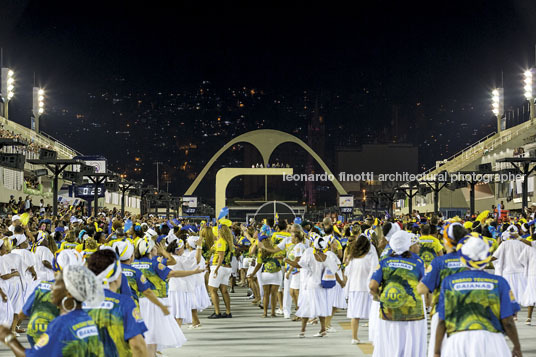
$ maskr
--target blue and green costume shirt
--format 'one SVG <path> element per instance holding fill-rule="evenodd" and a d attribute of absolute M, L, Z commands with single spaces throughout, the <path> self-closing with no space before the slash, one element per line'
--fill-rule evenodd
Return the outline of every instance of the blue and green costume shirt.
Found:
<path fill-rule="evenodd" d="M 132 263 L 132 267 L 140 270 L 147 279 L 151 287 L 155 294 L 159 298 L 163 298 L 167 297 L 167 289 L 168 285 L 167 278 L 171 270 L 165 265 L 164 260 L 161 264 L 157 257 L 151 259 L 144 257 L 139 260 L 137 260 Z"/>
<path fill-rule="evenodd" d="M 506 280 L 502 277 L 476 270 L 468 270 L 446 277 L 442 282 L 437 310 L 440 319 L 445 321 L 446 331 L 449 336 L 454 333 L 475 330 L 483 330 L 495 333 L 504 332 L 501 320 L 515 314 L 520 309 Z"/>
<path fill-rule="evenodd" d="M 46 330 L 50 322 L 60 315 L 58 307 L 51 302 L 51 291 L 54 281 L 43 281 L 39 284 L 28 298 L 21 311 L 30 318 L 29 319 L 27 330 L 27 335 L 29 343 L 33 347 L 35 343 Z"/>
<path fill-rule="evenodd" d="M 127 287 L 128 286 L 131 291 L 133 297 L 138 305 L 139 297 L 143 296 L 143 292 L 151 288 L 150 284 L 146 278 L 140 270 L 135 268 L 130 265 L 125 264 L 121 264 L 123 276 L 127 278 L 128 283 Z M 122 285 L 123 288 L 123 282 Z"/>
<path fill-rule="evenodd" d="M 83 310 L 78 309 L 67 314 L 56 317 L 48 326 L 46 332 L 41 335 L 39 339 L 32 348 L 25 351 L 27 356 L 74 357 L 84 356 L 91 357 L 105 357 L 103 345 L 100 339 L 97 326 L 92 318 Z"/>
<path fill-rule="evenodd" d="M 132 355 L 128 340 L 138 335 L 142 335 L 147 329 L 141 317 L 139 309 L 130 297 L 105 289 L 105 299 L 98 308 L 85 309 L 93 319 L 97 325 L 100 338 L 104 346 L 105 357 L 127 357 Z"/>
<path fill-rule="evenodd" d="M 428 267 L 422 282 L 432 294 L 432 303 L 433 309 L 432 314 L 436 312 L 436 307 L 439 299 L 441 284 L 444 279 L 449 276 L 462 271 L 469 270 L 460 262 L 460 253 L 456 251 L 442 256 L 434 258 Z"/>
<path fill-rule="evenodd" d="M 424 275 L 424 263 L 417 255 L 413 254 L 408 259 L 401 256 L 389 256 L 382 260 L 373 274 L 371 279 L 379 283 L 380 307 L 380 318 L 384 320 L 401 321 L 408 321 L 424 319 L 423 300 L 416 290 L 417 285 Z"/>

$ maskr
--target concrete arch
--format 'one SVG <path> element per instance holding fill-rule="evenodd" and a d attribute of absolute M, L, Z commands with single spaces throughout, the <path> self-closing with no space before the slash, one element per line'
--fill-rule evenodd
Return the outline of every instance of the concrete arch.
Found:
<path fill-rule="evenodd" d="M 300 146 L 310 154 L 327 174 L 332 174 L 332 172 L 321 158 L 304 142 L 298 138 L 290 134 L 281 131 L 269 129 L 261 129 L 245 133 L 231 140 L 218 151 L 209 161 L 205 166 L 185 193 L 185 195 L 192 195 L 204 177 L 217 159 L 230 147 L 238 143 L 245 142 L 250 144 L 257 148 L 263 159 L 265 168 L 273 152 L 278 146 L 284 143 L 294 143 Z M 334 175 L 335 179 L 332 181 L 339 194 L 348 194 Z"/>

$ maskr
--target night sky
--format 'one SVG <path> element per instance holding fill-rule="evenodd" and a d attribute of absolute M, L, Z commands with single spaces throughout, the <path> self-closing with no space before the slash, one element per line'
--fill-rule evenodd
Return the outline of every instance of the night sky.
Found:
<path fill-rule="evenodd" d="M 160 5 L 156 2 L 146 2 L 142 7 L 133 2 L 113 1 L 124 4 L 111 6 L 108 2 L 93 1 L 86 6 L 69 2 L 4 0 L 0 24 L 0 43 L 4 50 L 4 63 L 24 71 L 22 79 L 31 82 L 33 70 L 40 82 L 62 93 L 72 93 L 100 86 L 114 75 L 125 76 L 133 86 L 164 89 L 187 87 L 207 78 L 218 86 L 247 85 L 278 89 L 313 87 L 348 88 L 359 85 L 362 80 L 381 81 L 390 88 L 392 99 L 402 102 L 421 98 L 431 102 L 453 97 L 487 100 L 487 89 L 493 87 L 504 70 L 505 86 L 514 86 L 518 92 L 521 69 L 534 61 L 535 26 L 534 17 L 536 5 L 533 1 L 457 1 L 443 2 L 443 7 L 433 7 L 414 2 L 394 2 L 380 1 L 354 8 L 335 6 L 310 7 L 309 2 L 299 2 L 293 7 L 225 2 L 216 7 L 208 2 L 179 1 L 172 5 Z"/>
<path fill-rule="evenodd" d="M 366 88 L 380 88 L 373 104 L 358 115 L 345 117 L 327 116 L 329 131 L 344 126 L 340 136 L 346 136 L 349 126 L 360 132 L 379 132 L 378 127 L 389 126 L 392 106 L 400 107 L 406 118 L 404 124 L 415 129 L 418 113 L 413 108 L 424 102 L 423 116 L 429 121 L 441 120 L 446 137 L 455 136 L 448 126 L 472 121 L 467 127 L 477 127 L 486 120 L 491 123 L 481 131 L 459 135 L 448 148 L 438 149 L 426 143 L 428 129 L 421 130 L 412 141 L 429 156 L 421 158 L 422 167 L 433 165 L 438 158 L 450 155 L 489 133 L 494 124 L 490 109 L 490 91 L 504 80 L 506 108 L 515 109 L 523 103 L 522 76 L 524 69 L 534 64 L 536 37 L 536 2 L 528 0 L 486 0 L 441 2 L 441 8 L 428 2 L 370 1 L 358 7 L 345 7 L 336 1 L 313 7 L 306 1 L 293 2 L 291 7 L 281 2 L 221 2 L 217 5 L 200 1 L 153 2 L 97 1 L 82 4 L 54 1 L 3 0 L 0 15 L 0 45 L 4 50 L 4 65 L 16 71 L 16 94 L 10 105 L 11 119 L 28 126 L 34 72 L 38 84 L 46 89 L 48 105 L 55 108 L 79 108 L 88 113 L 89 93 L 113 92 L 120 84 L 123 92 L 196 91 L 203 81 L 209 81 L 216 92 L 221 94 L 229 88 L 259 88 L 273 96 L 286 95 L 302 96 L 305 90 L 312 92 L 353 93 Z M 79 140 L 77 134 L 69 136 L 65 142 L 85 153 L 94 154 L 100 153 L 126 166 L 131 165 L 124 153 L 133 148 L 107 151 L 110 138 L 102 135 L 103 144 Z M 110 122 L 112 130 L 126 130 L 109 115 L 108 107 L 92 108 L 93 116 L 85 123 Z M 204 160 L 231 138 L 221 136 L 219 142 L 212 138 L 203 141 Z M 299 116 L 286 115 L 278 119 L 290 128 L 302 125 L 306 129 L 299 135 L 305 140 L 307 126 Z M 190 176 L 201 170 L 198 162 L 173 189 L 177 192 L 184 191 Z M 136 142 L 143 152 L 165 155 L 167 147 L 161 153 L 153 151 L 150 140 Z M 145 157 L 143 174 L 147 180 L 153 169 L 152 161 L 159 158 Z M 269 128 L 271 107 L 264 113 L 247 114 L 246 121 L 268 118 Z M 64 117 L 46 112 L 48 122 L 62 128 Z M 44 130 L 63 139 L 62 134 L 45 123 Z M 459 114 L 449 108 L 470 107 L 475 111 Z M 332 148 L 342 141 L 335 141 L 338 132 L 325 145 Z M 131 110 L 125 120 L 136 120 L 138 113 Z M 170 118 L 180 121 L 187 115 L 181 112 Z M 437 116 L 440 111 L 451 113 L 451 117 Z M 347 106 L 364 104 L 348 100 Z M 210 112 L 211 120 L 215 120 L 216 112 Z M 68 128 L 77 129 L 73 120 Z"/>

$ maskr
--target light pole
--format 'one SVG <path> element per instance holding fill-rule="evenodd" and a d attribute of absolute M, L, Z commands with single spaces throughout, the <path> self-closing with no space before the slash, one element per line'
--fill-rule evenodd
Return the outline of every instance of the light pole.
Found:
<path fill-rule="evenodd" d="M 501 120 L 502 116 L 504 113 L 504 89 L 502 88 L 497 88 L 492 91 L 492 111 L 495 116 L 496 116 L 497 120 L 497 133 L 500 133 L 502 129 Z"/>
<path fill-rule="evenodd" d="M 156 165 L 157 182 L 157 189 L 158 193 L 160 191 L 159 188 L 159 166 L 163 164 L 163 162 L 157 161 L 157 162 L 152 163 Z"/>
<path fill-rule="evenodd" d="M 530 114 L 530 118 L 531 122 L 534 119 L 535 115 L 534 95 L 533 84 L 534 86 L 533 76 L 534 68 L 530 68 L 524 72 L 524 94 L 525 98 L 529 101 Z"/>
<path fill-rule="evenodd" d="M 42 88 L 34 87 L 33 90 L 33 109 L 32 111 L 34 120 L 31 127 L 38 133 L 40 132 L 40 128 L 39 121 L 40 117 L 44 112 L 45 106 L 44 102 L 45 98 L 45 93 Z"/>
<path fill-rule="evenodd" d="M 0 85 L 0 89 L 2 96 L 4 104 L 4 116 L 7 121 L 8 119 L 8 104 L 14 95 L 14 86 L 15 82 L 13 69 L 6 68 L 2 68 L 0 74 L 1 81 Z"/>

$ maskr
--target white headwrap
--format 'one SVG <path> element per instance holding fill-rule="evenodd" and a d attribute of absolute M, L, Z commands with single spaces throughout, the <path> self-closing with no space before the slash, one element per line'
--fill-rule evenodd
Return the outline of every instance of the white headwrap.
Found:
<path fill-rule="evenodd" d="M 313 243 L 314 248 L 320 251 L 324 251 L 327 247 L 328 241 L 324 237 L 320 237 L 320 236 L 316 238 L 315 239 Z"/>
<path fill-rule="evenodd" d="M 184 247 L 184 241 L 182 240 L 178 240 L 177 242 L 177 246 L 176 250 L 178 250 Z"/>
<path fill-rule="evenodd" d="M 166 240 L 167 245 L 171 244 L 174 241 L 178 240 L 178 237 L 172 232 L 174 231 L 169 231 L 171 232 L 167 235 Z"/>
<path fill-rule="evenodd" d="M 68 265 L 63 267 L 63 279 L 67 290 L 73 297 L 75 299 L 80 302 L 85 302 L 88 307 L 94 307 L 99 306 L 104 299 L 104 290 L 101 283 L 97 278 L 93 272 L 92 272 L 86 267 L 82 265 Z"/>
<path fill-rule="evenodd" d="M 155 244 L 153 240 L 151 239 L 140 239 L 137 244 L 137 245 L 139 252 L 142 256 L 149 252 L 154 248 Z"/>
<path fill-rule="evenodd" d="M 115 281 L 121 277 L 122 271 L 121 265 L 119 260 L 115 260 L 112 264 L 110 264 L 107 268 L 97 275 L 98 280 L 102 283 L 105 288 L 109 288 L 109 284 Z"/>
<path fill-rule="evenodd" d="M 120 258 L 121 261 L 125 261 L 130 259 L 132 256 L 134 252 L 134 246 L 128 241 L 118 241 L 113 244 L 113 248 Z"/>
<path fill-rule="evenodd" d="M 144 238 L 147 239 L 151 239 L 152 241 L 152 238 L 157 236 L 158 235 L 156 231 L 154 229 L 150 228 L 145 232 Z"/>
<path fill-rule="evenodd" d="M 400 231 L 401 229 L 397 222 L 391 222 L 391 227 L 387 234 L 385 236 L 386 240 L 389 242 L 392 237 L 395 233 Z"/>
<path fill-rule="evenodd" d="M 18 246 L 25 242 L 27 239 L 27 238 L 24 233 L 20 234 L 16 234 L 10 237 L 11 242 L 12 241 L 16 239 L 16 246 Z"/>
<path fill-rule="evenodd" d="M 389 245 L 391 248 L 395 253 L 395 254 L 399 255 L 409 250 L 409 249 L 411 245 L 411 235 L 409 232 L 400 230 L 401 231 L 396 232 L 391 238 L 389 242 Z"/>
<path fill-rule="evenodd" d="M 200 237 L 198 236 L 190 236 L 187 238 L 187 242 L 189 246 L 193 249 L 196 248 L 197 244 L 198 241 Z"/>
<path fill-rule="evenodd" d="M 12 218 L 12 222 L 16 222 L 14 221 L 19 220 L 22 218 L 18 215 L 14 215 Z"/>
<path fill-rule="evenodd" d="M 55 271 L 62 270 L 64 266 L 73 265 L 83 265 L 83 259 L 81 255 L 76 250 L 72 249 L 67 249 L 59 252 L 55 258 L 54 257 L 54 262 L 53 267 Z"/>

